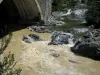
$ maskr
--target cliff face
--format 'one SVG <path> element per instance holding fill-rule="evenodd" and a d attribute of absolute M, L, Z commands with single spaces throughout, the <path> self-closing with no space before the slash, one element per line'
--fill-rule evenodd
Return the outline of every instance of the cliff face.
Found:
<path fill-rule="evenodd" d="M 15 19 L 16 22 L 17 18 L 19 20 L 39 20 L 39 18 L 40 18 L 46 22 L 51 14 L 51 6 L 52 0 L 3 0 L 3 1 L 0 6 L 0 15 L 2 16 L 1 19 L 3 18 L 5 20 L 6 17 L 6 20 L 9 19 L 8 17 L 11 17 L 9 18 L 13 20 Z"/>

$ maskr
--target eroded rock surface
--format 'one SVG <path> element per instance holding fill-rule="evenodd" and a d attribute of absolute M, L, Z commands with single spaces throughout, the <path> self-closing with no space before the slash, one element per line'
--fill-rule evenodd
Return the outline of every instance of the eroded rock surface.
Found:
<path fill-rule="evenodd" d="M 60 31 L 57 31 L 53 32 L 53 34 L 51 38 L 52 39 L 50 43 L 49 44 L 49 45 L 54 44 L 52 45 L 57 45 L 62 44 L 60 45 L 65 44 L 69 44 L 73 45 L 74 43 L 74 39 L 72 34 L 70 33 L 68 33 Z"/>
<path fill-rule="evenodd" d="M 80 39 L 82 40 L 77 41 L 77 42 L 73 48 L 72 46 L 72 51 L 79 54 L 84 56 L 89 57 L 100 60 L 100 29 L 92 29 L 94 30 L 90 30 L 84 34 L 84 36 Z"/>
<path fill-rule="evenodd" d="M 23 35 L 22 40 L 27 43 L 31 43 L 37 41 L 41 40 L 39 39 L 41 38 L 37 35 L 33 34 L 28 34 L 30 35 Z"/>

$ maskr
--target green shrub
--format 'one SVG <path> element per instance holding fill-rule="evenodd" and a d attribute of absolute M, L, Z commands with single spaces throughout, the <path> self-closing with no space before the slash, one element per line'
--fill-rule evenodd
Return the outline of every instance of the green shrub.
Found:
<path fill-rule="evenodd" d="M 53 11 L 60 11 L 67 7 L 68 8 L 74 8 L 74 7 L 77 3 L 79 1 L 75 0 L 53 0 L 53 5 L 52 3 L 53 7 Z"/>
<path fill-rule="evenodd" d="M 20 75 L 21 71 L 21 69 L 17 69 L 15 68 L 16 62 L 14 58 L 14 54 L 8 53 L 10 54 L 2 59 L 4 60 L 1 60 L 0 65 L 0 75 Z"/>
<path fill-rule="evenodd" d="M 96 27 L 100 27 L 99 25 L 100 23 L 100 0 L 88 0 L 88 2 L 87 7 L 88 5 L 88 10 L 86 14 L 86 20 L 89 26 L 90 25 L 94 25 Z"/>

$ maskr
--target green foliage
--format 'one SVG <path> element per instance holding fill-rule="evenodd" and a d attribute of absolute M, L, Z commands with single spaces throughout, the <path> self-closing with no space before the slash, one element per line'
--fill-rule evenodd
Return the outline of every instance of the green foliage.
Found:
<path fill-rule="evenodd" d="M 86 20 L 90 26 L 91 24 L 92 26 L 92 24 L 96 26 L 96 27 L 100 27 L 99 25 L 100 23 L 100 0 L 89 0 L 87 6 L 88 4 L 88 12 L 86 14 Z"/>
<path fill-rule="evenodd" d="M 0 75 L 20 75 L 21 69 L 15 69 L 16 61 L 14 59 L 14 54 L 9 53 L 9 55 L 8 56 L 3 58 L 3 60 L 1 60 L 0 65 Z"/>
<path fill-rule="evenodd" d="M 71 8 L 75 8 L 73 7 L 76 5 L 78 1 L 76 0 L 65 0 L 67 5 L 67 7 Z"/>
<path fill-rule="evenodd" d="M 68 8 L 74 8 L 74 7 L 78 1 L 76 0 L 53 0 L 53 11 L 58 11 L 62 10 L 67 7 Z"/>
<path fill-rule="evenodd" d="M 52 2 L 53 7 L 53 11 L 57 11 L 62 9 L 63 0 L 53 0 L 53 4 Z"/>
<path fill-rule="evenodd" d="M 0 53 L 1 55 L 6 48 L 10 42 L 12 37 L 12 33 L 9 33 L 8 35 L 1 38 L 0 39 Z"/>

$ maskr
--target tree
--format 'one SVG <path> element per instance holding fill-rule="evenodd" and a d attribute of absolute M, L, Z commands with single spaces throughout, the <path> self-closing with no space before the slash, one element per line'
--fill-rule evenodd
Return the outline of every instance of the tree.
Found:
<path fill-rule="evenodd" d="M 64 9 L 65 8 L 74 8 L 74 7 L 78 1 L 79 0 L 53 0 L 53 5 L 52 3 L 53 7 L 53 11 L 59 11 Z"/>
<path fill-rule="evenodd" d="M 86 14 L 86 20 L 89 26 L 90 25 L 94 25 L 96 27 L 100 27 L 99 25 L 100 23 L 100 0 L 88 0 L 87 7 L 88 5 L 88 10 Z"/>
<path fill-rule="evenodd" d="M 56 11 L 61 10 L 61 7 L 63 6 L 61 6 L 63 3 L 62 4 L 63 0 L 53 0 L 52 6 L 53 4 L 53 9 L 51 10 Z"/>

